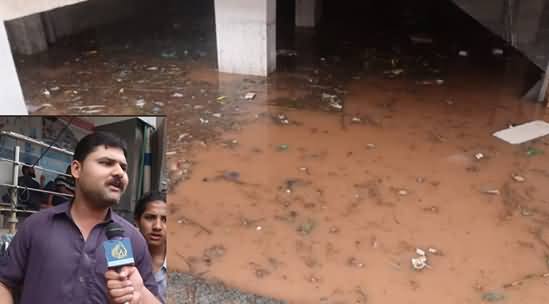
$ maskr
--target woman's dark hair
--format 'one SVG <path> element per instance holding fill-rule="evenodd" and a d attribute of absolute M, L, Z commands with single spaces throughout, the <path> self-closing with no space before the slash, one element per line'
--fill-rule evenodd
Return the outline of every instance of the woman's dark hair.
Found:
<path fill-rule="evenodd" d="M 103 146 L 106 148 L 110 147 L 113 148 L 118 148 L 123 150 L 124 156 L 127 157 L 127 145 L 125 141 L 119 137 L 111 133 L 103 132 L 95 132 L 97 133 L 92 133 L 86 136 L 79 141 L 77 145 L 72 159 L 81 162 L 83 162 L 87 156 L 91 153 L 99 146 Z"/>
<path fill-rule="evenodd" d="M 143 195 L 143 196 L 137 203 L 134 212 L 134 218 L 135 220 L 139 220 L 145 211 L 147 207 L 148 204 L 155 201 L 160 201 L 164 203 L 166 203 L 167 202 L 166 197 L 166 192 L 152 191 Z"/>

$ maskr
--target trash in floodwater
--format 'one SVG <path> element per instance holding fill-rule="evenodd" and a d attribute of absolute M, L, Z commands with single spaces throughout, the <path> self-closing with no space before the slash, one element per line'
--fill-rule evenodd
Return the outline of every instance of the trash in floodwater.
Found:
<path fill-rule="evenodd" d="M 468 56 L 468 52 L 463 50 L 459 51 L 459 56 L 466 57 Z"/>
<path fill-rule="evenodd" d="M 549 123 L 539 120 L 538 120 L 515 126 L 509 128 L 496 132 L 492 135 L 511 144 L 520 144 L 549 134 Z"/>
<path fill-rule="evenodd" d="M 217 118 L 221 118 L 222 116 L 222 114 L 220 113 L 213 113 L 212 116 Z"/>
<path fill-rule="evenodd" d="M 421 35 L 410 35 L 409 37 L 413 44 L 431 44 L 433 43 L 433 39 L 429 37 Z"/>
<path fill-rule="evenodd" d="M 282 56 L 288 56 L 290 57 L 297 56 L 297 52 L 294 50 L 280 49 L 277 51 L 277 55 Z"/>
<path fill-rule="evenodd" d="M 333 108 L 338 110 L 342 110 L 343 108 L 344 107 L 340 104 L 336 102 L 330 102 L 329 106 L 330 105 Z"/>
<path fill-rule="evenodd" d="M 315 227 L 315 223 L 313 220 L 309 219 L 308 221 L 300 225 L 297 229 L 297 231 L 303 234 L 305 234 L 307 235 L 311 233 Z"/>
<path fill-rule="evenodd" d="M 383 72 L 386 74 L 390 74 L 396 76 L 400 75 L 404 73 L 404 69 L 394 69 L 392 70 Z"/>
<path fill-rule="evenodd" d="M 326 93 L 322 93 L 321 97 L 322 101 L 329 102 L 333 101 L 337 101 L 337 95 L 330 94 Z"/>
<path fill-rule="evenodd" d="M 322 93 L 321 98 L 323 102 L 328 102 L 331 107 L 338 110 L 342 110 L 343 108 L 343 107 L 340 103 L 340 101 L 337 95 L 330 94 L 326 93 Z"/>
<path fill-rule="evenodd" d="M 486 189 L 488 190 L 483 190 L 480 192 L 484 194 L 495 195 L 500 195 L 500 191 L 497 189 Z"/>
<path fill-rule="evenodd" d="M 543 154 L 544 152 L 543 150 L 535 148 L 536 147 L 528 147 L 527 152 L 526 151 L 527 156 L 531 157 Z"/>
<path fill-rule="evenodd" d="M 49 107 L 53 107 L 53 105 L 48 103 L 44 103 L 44 104 L 36 106 L 37 105 L 27 105 L 27 107 L 30 113 L 42 110 L 43 109 Z"/>
<path fill-rule="evenodd" d="M 173 93 L 171 96 L 171 97 L 178 98 L 182 98 L 185 96 L 181 93 L 175 92 L 177 93 Z"/>
<path fill-rule="evenodd" d="M 357 124 L 362 122 L 361 118 L 357 117 L 353 117 L 351 120 L 351 122 Z"/>
<path fill-rule="evenodd" d="M 49 98 L 50 96 L 51 98 L 51 94 L 50 91 L 48 89 L 43 89 L 41 92 L 41 94 Z"/>
<path fill-rule="evenodd" d="M 289 124 L 289 120 L 288 120 L 287 116 L 284 115 L 284 114 L 280 114 L 277 116 L 277 120 L 280 124 L 285 125 Z"/>
<path fill-rule="evenodd" d="M 144 99 L 138 99 L 136 102 L 136 106 L 142 108 L 144 107 L 145 103 L 146 103 Z"/>
<path fill-rule="evenodd" d="M 155 66 L 150 66 L 152 67 L 147 67 L 146 70 L 149 71 L 157 71 L 159 68 Z"/>
<path fill-rule="evenodd" d="M 176 58 L 177 52 L 174 50 L 166 50 L 161 53 L 161 57 L 168 59 L 171 59 Z"/>
<path fill-rule="evenodd" d="M 413 269 L 417 270 L 418 271 L 422 270 L 428 266 L 427 261 L 427 257 L 425 256 L 418 256 L 420 257 L 412 258 L 411 261 Z"/>
<path fill-rule="evenodd" d="M 476 154 L 475 155 L 475 159 L 480 160 L 486 157 L 485 156 L 483 153 L 478 153 Z"/>
<path fill-rule="evenodd" d="M 505 298 L 504 294 L 497 292 L 487 292 L 482 295 L 482 300 L 484 301 L 491 302 L 495 302 L 504 300 Z"/>
<path fill-rule="evenodd" d="M 56 92 L 54 91 L 59 91 L 60 89 L 60 87 L 58 86 L 53 86 L 55 87 L 51 87 L 50 90 L 51 91 Z"/>
<path fill-rule="evenodd" d="M 223 176 L 224 179 L 228 181 L 237 182 L 240 180 L 240 173 L 236 171 L 224 171 Z"/>
<path fill-rule="evenodd" d="M 280 144 L 278 147 L 278 151 L 287 151 L 289 148 L 290 147 L 286 144 Z"/>
<path fill-rule="evenodd" d="M 207 124 L 210 122 L 206 119 L 201 118 L 199 119 L 201 123 L 202 124 Z"/>
<path fill-rule="evenodd" d="M 245 101 L 246 100 L 251 100 L 255 99 L 256 95 L 256 93 L 252 92 L 250 92 L 248 93 L 244 96 Z"/>
<path fill-rule="evenodd" d="M 91 51 L 87 51 L 82 54 L 88 56 L 95 55 L 99 52 L 96 50 L 89 50 Z"/>
<path fill-rule="evenodd" d="M 498 56 L 503 55 L 504 53 L 504 51 L 503 50 L 498 48 L 494 48 L 493 50 L 492 48 L 492 54 Z"/>
<path fill-rule="evenodd" d="M 517 181 L 515 182 L 521 182 L 519 183 L 525 182 L 525 178 L 522 176 L 515 174 L 512 175 L 513 180 Z"/>

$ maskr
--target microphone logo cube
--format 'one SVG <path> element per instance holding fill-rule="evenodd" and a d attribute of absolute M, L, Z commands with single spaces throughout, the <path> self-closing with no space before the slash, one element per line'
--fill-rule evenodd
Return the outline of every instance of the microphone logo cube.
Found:
<path fill-rule="evenodd" d="M 131 241 L 127 238 L 123 238 L 121 239 L 113 240 L 109 240 L 104 242 L 105 256 L 107 261 L 107 265 L 109 268 L 134 264 L 133 252 L 132 250 Z"/>

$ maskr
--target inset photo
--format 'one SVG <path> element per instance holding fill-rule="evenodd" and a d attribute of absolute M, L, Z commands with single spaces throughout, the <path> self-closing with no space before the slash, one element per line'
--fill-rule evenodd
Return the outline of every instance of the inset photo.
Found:
<path fill-rule="evenodd" d="M 164 116 L 71 116 L 67 117 L 49 116 L 0 116 L 0 283 L 0 303 L 9 303 L 9 295 L 18 303 L 39 303 L 46 299 L 63 303 L 72 303 L 74 296 L 98 299 L 99 303 L 131 303 L 131 299 L 138 296 L 147 299 L 146 303 L 165 303 L 167 284 L 166 253 L 167 182 L 165 166 L 166 120 Z"/>

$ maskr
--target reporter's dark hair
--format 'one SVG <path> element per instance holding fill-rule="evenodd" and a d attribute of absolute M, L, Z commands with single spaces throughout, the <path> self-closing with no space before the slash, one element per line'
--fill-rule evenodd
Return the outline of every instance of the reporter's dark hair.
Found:
<path fill-rule="evenodd" d="M 155 201 L 160 201 L 164 203 L 167 203 L 166 193 L 164 192 L 156 191 L 152 191 L 143 195 L 141 199 L 139 199 L 136 205 L 134 212 L 134 218 L 135 220 L 139 220 L 145 211 L 147 207 L 148 204 Z"/>
<path fill-rule="evenodd" d="M 83 162 L 87 156 L 91 153 L 99 146 L 103 146 L 106 148 L 118 148 L 123 150 L 124 155 L 127 159 L 127 145 L 125 141 L 116 135 L 106 132 L 95 132 L 87 135 L 79 141 L 77 145 L 72 159 L 81 162 Z"/>

